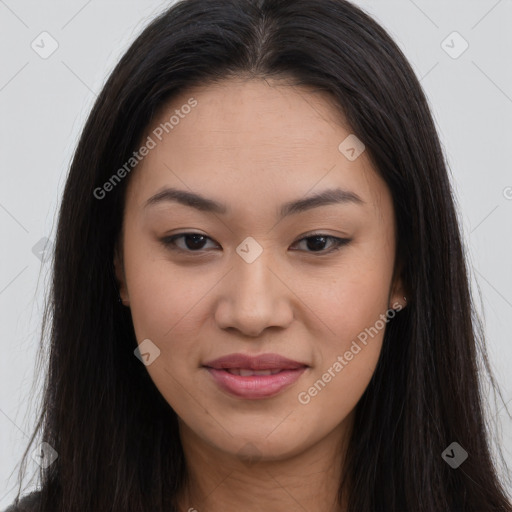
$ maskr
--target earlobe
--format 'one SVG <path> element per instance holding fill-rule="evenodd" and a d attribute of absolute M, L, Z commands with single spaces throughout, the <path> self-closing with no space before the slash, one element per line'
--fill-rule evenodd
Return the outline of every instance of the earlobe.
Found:
<path fill-rule="evenodd" d="M 113 262 L 116 281 L 118 287 L 119 297 L 119 302 L 126 306 L 129 306 L 129 300 L 126 283 L 126 279 L 124 271 L 124 266 L 122 256 L 117 245 L 114 251 L 114 258 Z"/>
<path fill-rule="evenodd" d="M 392 309 L 396 311 L 400 311 L 404 309 L 407 305 L 407 298 L 408 297 L 404 296 L 400 298 L 395 300 L 392 300 L 390 306 L 389 304 L 389 309 Z"/>
<path fill-rule="evenodd" d="M 402 279 L 397 279 L 397 281 L 393 287 L 392 292 L 390 296 L 390 303 L 388 307 L 397 311 L 404 309 L 407 305 L 408 300 L 407 297 L 408 294 L 406 293 L 402 283 Z"/>
<path fill-rule="evenodd" d="M 409 295 L 408 290 L 406 290 L 402 279 L 404 267 L 404 260 L 400 257 L 395 261 L 395 265 L 392 280 L 391 292 L 389 298 L 389 303 L 388 308 L 393 309 L 396 311 L 400 311 L 407 307 L 408 299 Z"/>

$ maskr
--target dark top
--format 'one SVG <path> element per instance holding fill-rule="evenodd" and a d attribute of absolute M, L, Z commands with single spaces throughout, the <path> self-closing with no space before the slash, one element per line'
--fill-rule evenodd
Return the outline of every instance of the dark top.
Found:
<path fill-rule="evenodd" d="M 40 495 L 40 491 L 35 491 L 21 498 L 17 507 L 13 503 L 3 512 L 32 512 L 36 506 L 39 501 Z"/>

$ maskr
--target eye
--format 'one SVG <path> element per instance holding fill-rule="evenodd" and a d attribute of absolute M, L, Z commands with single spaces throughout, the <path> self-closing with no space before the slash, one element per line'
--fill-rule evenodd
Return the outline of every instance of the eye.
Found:
<path fill-rule="evenodd" d="M 162 239 L 162 243 L 171 250 L 175 250 L 185 252 L 198 252 L 204 249 L 204 245 L 206 240 L 212 240 L 205 235 L 198 233 L 183 233 L 167 237 Z M 179 239 L 184 239 L 184 243 L 185 247 L 177 245 L 175 241 Z"/>
<path fill-rule="evenodd" d="M 200 252 L 204 250 L 206 241 L 212 239 L 205 235 L 198 233 L 183 233 L 160 239 L 164 246 L 172 250 L 183 252 Z M 296 245 L 301 242 L 306 242 L 307 252 L 320 253 L 325 254 L 333 252 L 350 243 L 351 239 L 336 237 L 320 233 L 316 233 L 300 239 L 293 244 Z M 332 247 L 326 251 L 324 246 L 330 241 Z M 176 241 L 182 239 L 183 244 L 177 244 Z"/>
<path fill-rule="evenodd" d="M 311 250 L 305 252 L 321 252 L 322 254 L 326 254 L 331 253 L 340 249 L 344 246 L 350 243 L 351 239 L 335 237 L 333 236 L 320 233 L 314 233 L 300 239 L 295 244 L 302 242 L 306 242 L 306 247 Z M 327 250 L 324 250 L 324 246 L 326 245 L 329 240 L 331 243 L 331 248 Z"/>

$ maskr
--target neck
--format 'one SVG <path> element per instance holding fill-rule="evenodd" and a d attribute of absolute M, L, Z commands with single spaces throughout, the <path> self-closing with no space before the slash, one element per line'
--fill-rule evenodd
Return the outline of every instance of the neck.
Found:
<path fill-rule="evenodd" d="M 187 464 L 187 482 L 178 499 L 180 512 L 225 512 L 225 510 L 242 510 L 246 512 L 259 512 L 263 510 L 271 510 L 275 512 L 294 510 L 306 510 L 312 512 L 343 512 L 346 508 L 346 499 L 342 505 L 338 504 L 338 495 L 342 472 L 344 455 L 347 445 L 347 426 L 349 418 L 327 436 L 305 450 L 292 456 L 273 459 L 253 457 L 245 459 L 236 454 L 226 453 L 205 442 L 180 421 L 180 434 Z"/>

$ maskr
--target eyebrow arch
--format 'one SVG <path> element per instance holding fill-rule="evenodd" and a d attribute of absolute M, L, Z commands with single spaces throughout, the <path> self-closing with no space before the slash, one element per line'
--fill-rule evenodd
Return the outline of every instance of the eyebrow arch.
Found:
<path fill-rule="evenodd" d="M 350 203 L 361 205 L 365 203 L 358 195 L 353 192 L 338 188 L 333 189 L 328 189 L 321 192 L 305 198 L 284 203 L 281 207 L 280 212 L 280 218 L 300 213 L 317 207 L 334 204 L 343 204 Z M 176 202 L 196 209 L 202 211 L 224 214 L 228 211 L 226 205 L 192 192 L 167 187 L 151 197 L 144 203 L 144 208 L 153 205 L 164 202 Z"/>

